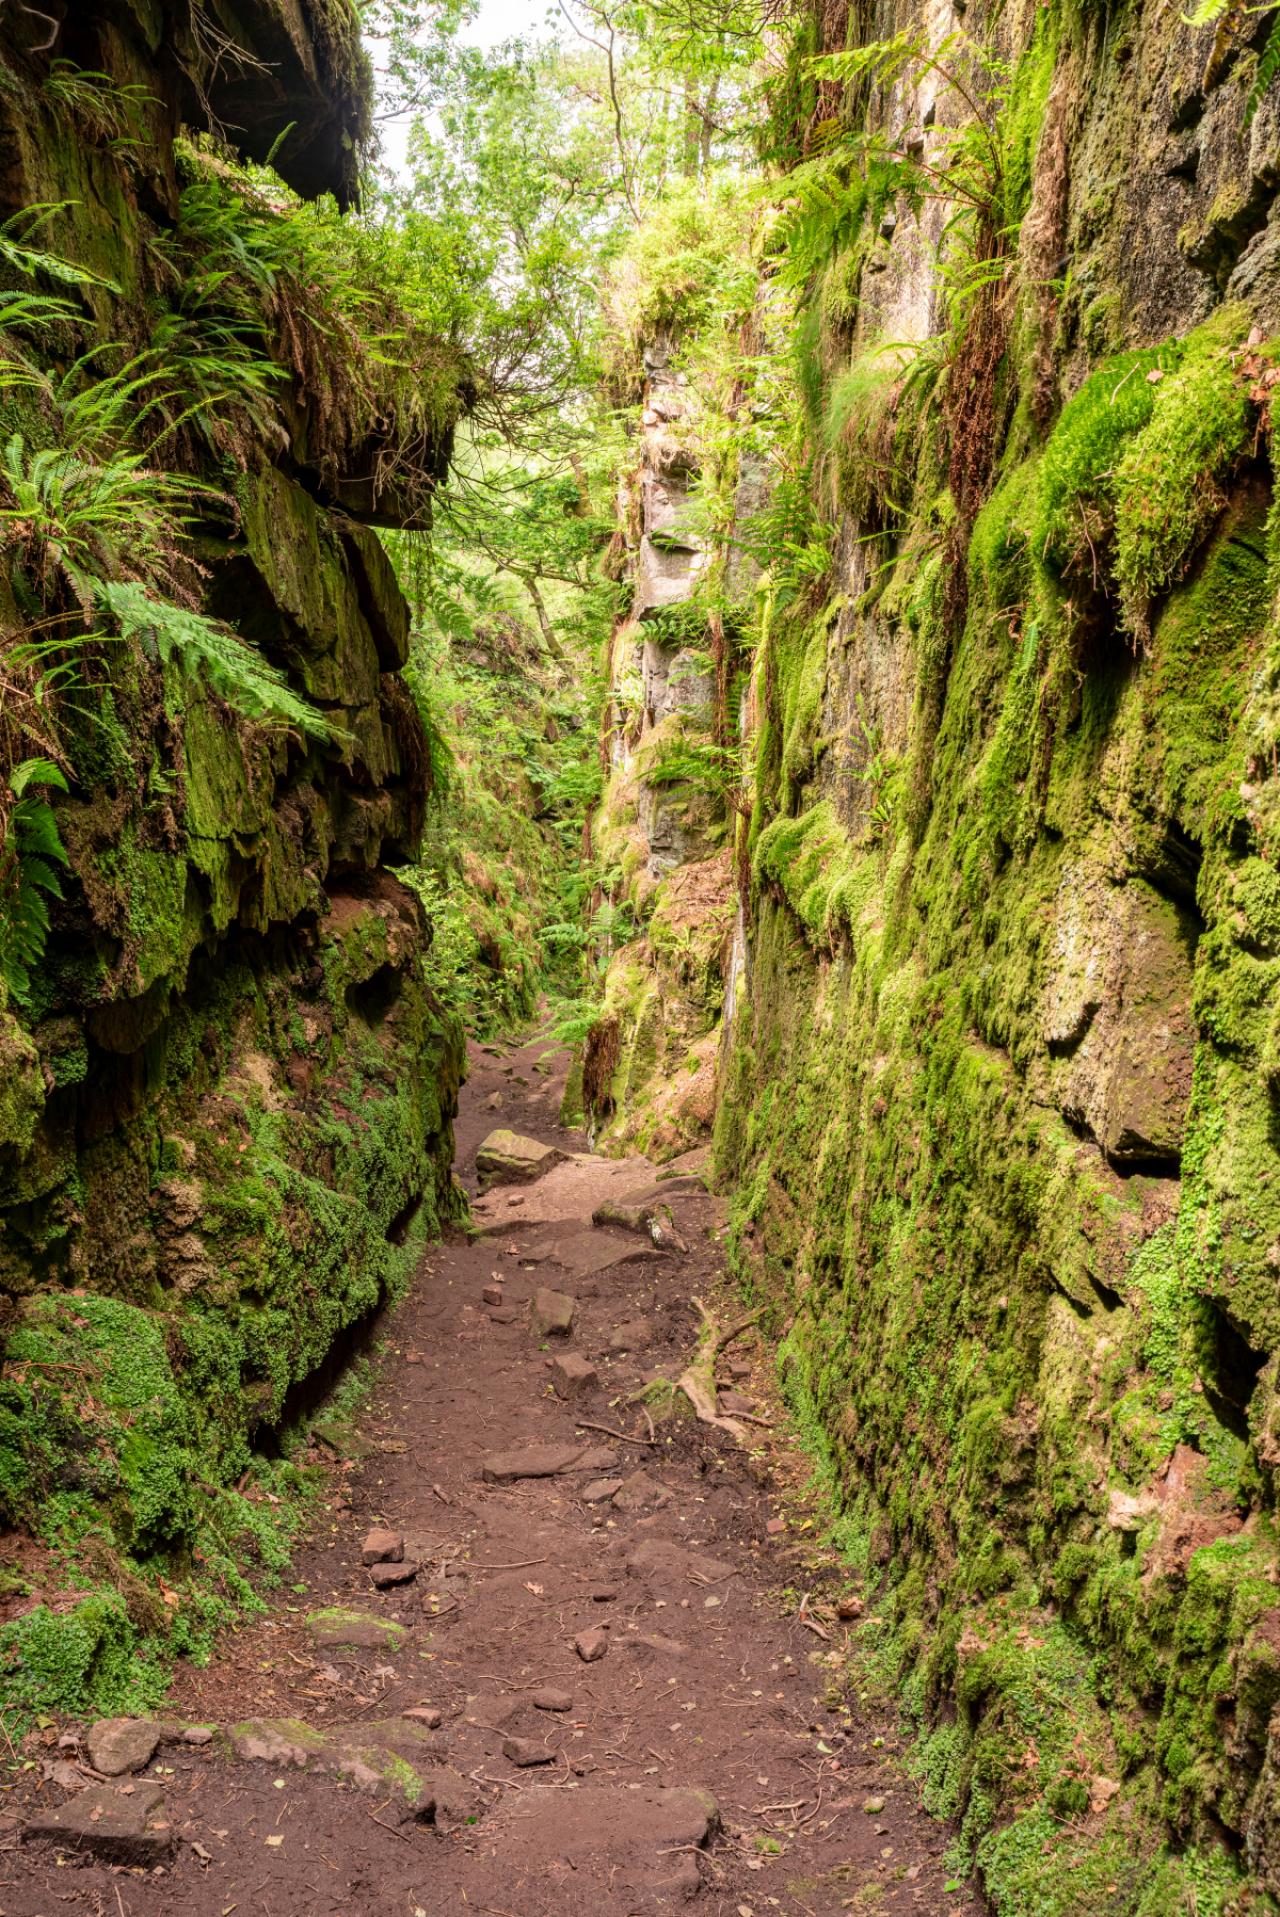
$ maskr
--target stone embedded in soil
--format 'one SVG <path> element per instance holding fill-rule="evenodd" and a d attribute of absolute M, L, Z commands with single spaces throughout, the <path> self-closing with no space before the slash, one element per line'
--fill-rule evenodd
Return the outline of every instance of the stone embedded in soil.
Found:
<path fill-rule="evenodd" d="M 650 1854 L 685 1845 L 702 1847 L 719 1825 L 719 1810 L 713 1795 L 700 1789 L 645 1786 L 638 1790 L 587 1785 L 571 1792 L 528 1791 L 506 1810 L 507 1827 L 523 1858 L 534 1863 L 601 1852 L 637 1850 Z"/>
<path fill-rule="evenodd" d="M 610 1331 L 606 1340 L 606 1348 L 613 1355 L 645 1349 L 654 1342 L 654 1326 L 648 1319 L 638 1318 L 623 1322 Z"/>
<path fill-rule="evenodd" d="M 718 1409 L 729 1414 L 752 1413 L 755 1409 L 755 1401 L 741 1392 L 731 1389 L 722 1389 L 718 1395 Z"/>
<path fill-rule="evenodd" d="M 536 1337 L 568 1335 L 572 1327 L 577 1302 L 567 1294 L 542 1286 L 535 1292 L 531 1307 L 531 1327 Z"/>
<path fill-rule="evenodd" d="M 482 1291 L 482 1301 L 487 1305 L 498 1307 L 502 1306 L 504 1299 L 504 1293 L 501 1284 L 486 1284 Z"/>
<path fill-rule="evenodd" d="M 581 1500 L 586 1503 L 599 1503 L 612 1499 L 622 1487 L 623 1480 L 618 1478 L 603 1478 L 594 1480 L 584 1486 L 580 1494 Z"/>
<path fill-rule="evenodd" d="M 165 1813 L 163 1791 L 146 1783 L 126 1786 L 101 1785 L 87 1788 L 61 1806 L 37 1810 L 22 1828 L 23 1840 L 51 1839 L 67 1849 L 88 1850 L 107 1863 L 153 1867 L 164 1862 L 172 1853 L 175 1835 Z"/>
<path fill-rule="evenodd" d="M 87 1732 L 85 1742 L 90 1762 L 95 1770 L 106 1776 L 119 1776 L 142 1769 L 153 1757 L 160 1741 L 161 1727 L 153 1720 L 123 1717 L 97 1721 Z"/>
<path fill-rule="evenodd" d="M 552 1477 L 572 1469 L 583 1457 L 582 1445 L 563 1445 L 543 1444 L 490 1454 L 482 1460 L 481 1475 L 485 1481 L 500 1483 L 519 1480 Z"/>
<path fill-rule="evenodd" d="M 566 1154 L 558 1148 L 520 1135 L 508 1129 L 501 1128 L 490 1133 L 477 1149 L 476 1167 L 482 1190 L 496 1184 L 532 1183 L 566 1159 Z"/>
<path fill-rule="evenodd" d="M 402 1535 L 382 1527 L 373 1527 L 366 1536 L 362 1548 L 361 1563 L 367 1567 L 383 1563 L 401 1562 L 404 1557 L 404 1540 Z"/>
<path fill-rule="evenodd" d="M 727 1366 L 728 1375 L 738 1381 L 749 1379 L 752 1375 L 754 1367 L 750 1361 L 744 1360 L 730 1360 Z"/>
<path fill-rule="evenodd" d="M 416 1578 L 419 1568 L 416 1562 L 407 1560 L 400 1562 L 380 1562 L 369 1566 L 369 1576 L 374 1587 L 380 1590 L 392 1588 L 410 1582 Z"/>
<path fill-rule="evenodd" d="M 324 1735 L 299 1719 L 281 1718 L 251 1718 L 229 1727 L 226 1733 L 233 1755 L 242 1761 L 266 1763 L 276 1767 L 305 1769 L 325 1752 L 328 1743 Z"/>
<path fill-rule="evenodd" d="M 439 1729 L 443 1721 L 441 1711 L 434 1707 L 413 1707 L 401 1712 L 402 1717 L 411 1722 L 419 1723 L 429 1729 Z"/>
<path fill-rule="evenodd" d="M 505 1100 L 501 1091 L 494 1091 L 484 1100 L 485 1110 L 496 1111 L 503 1109 Z"/>
<path fill-rule="evenodd" d="M 594 1388 L 598 1382 L 598 1374 L 595 1367 L 585 1358 L 575 1352 L 556 1356 L 551 1366 L 553 1385 L 557 1396 L 564 1400 L 573 1399 L 583 1392 Z"/>
<path fill-rule="evenodd" d="M 572 1693 L 549 1687 L 536 1691 L 530 1700 L 535 1708 L 546 1712 L 563 1713 L 572 1710 L 574 1701 Z"/>
<path fill-rule="evenodd" d="M 591 1588 L 588 1594 L 591 1600 L 596 1603 L 606 1603 L 615 1601 L 619 1595 L 618 1587 L 613 1585 L 599 1585 Z"/>
<path fill-rule="evenodd" d="M 883 1811 L 886 1799 L 882 1796 L 871 1796 L 864 1800 L 862 1808 L 865 1813 L 873 1815 Z"/>
<path fill-rule="evenodd" d="M 639 1633 L 628 1637 L 623 1641 L 628 1645 L 650 1649 L 662 1655 L 673 1656 L 684 1656 L 688 1647 L 681 1641 L 656 1633 Z"/>
<path fill-rule="evenodd" d="M 705 1554 L 662 1539 L 653 1538 L 642 1540 L 633 1547 L 627 1557 L 628 1569 L 637 1575 L 658 1577 L 673 1581 L 718 1584 L 735 1574 L 736 1567 Z"/>
<path fill-rule="evenodd" d="M 555 1754 L 538 1741 L 516 1737 L 509 1737 L 504 1740 L 502 1748 L 504 1756 L 515 1766 L 523 1768 L 552 1763 Z"/>
<path fill-rule="evenodd" d="M 598 1661 L 605 1656 L 609 1647 L 609 1636 L 602 1628 L 590 1628 L 576 1635 L 573 1641 L 573 1647 L 579 1657 L 585 1662 L 590 1663 Z"/>
<path fill-rule="evenodd" d="M 183 1731 L 181 1740 L 184 1744 L 195 1747 L 203 1747 L 212 1743 L 214 1734 L 212 1727 L 200 1725 L 187 1726 Z"/>
<path fill-rule="evenodd" d="M 661 1509 L 671 1501 L 673 1493 L 641 1469 L 634 1472 L 624 1480 L 614 1498 L 614 1507 L 625 1513 L 634 1513 Z"/>
<path fill-rule="evenodd" d="M 612 1475 L 619 1467 L 619 1459 L 617 1453 L 604 1447 L 592 1447 L 583 1451 L 577 1460 L 574 1468 L 578 1471 Z"/>
<path fill-rule="evenodd" d="M 490 1307 L 488 1314 L 490 1321 L 496 1324 L 507 1324 L 514 1323 L 521 1314 L 515 1306 Z"/>
<path fill-rule="evenodd" d="M 310 1614 L 305 1622 L 308 1633 L 317 1647 L 332 1650 L 374 1651 L 384 1654 L 393 1653 L 401 1647 L 406 1634 L 404 1628 L 390 1620 L 344 1607 L 336 1607 Z"/>
<path fill-rule="evenodd" d="M 592 1212 L 592 1224 L 598 1228 L 615 1227 L 643 1236 L 658 1250 L 688 1251 L 687 1244 L 675 1226 L 669 1209 L 664 1203 L 659 1205 L 606 1201 Z"/>

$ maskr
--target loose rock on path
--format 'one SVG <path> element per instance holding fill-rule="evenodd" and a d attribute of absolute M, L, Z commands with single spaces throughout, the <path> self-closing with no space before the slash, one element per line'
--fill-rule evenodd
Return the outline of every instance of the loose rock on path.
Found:
<path fill-rule="evenodd" d="M 153 1721 L 46 1731 L 47 1755 L 0 1806 L 0 1912 L 6 1917 L 108 1912 L 108 1917 L 319 1917 L 368 1909 L 410 1917 L 477 1911 L 505 1917 L 613 1917 L 694 1907 L 716 1917 L 973 1912 L 968 1891 L 947 1891 L 946 1832 L 923 1814 L 888 1727 L 845 1706 L 831 1664 L 861 1605 L 819 1627 L 778 1594 L 798 1575 L 766 1459 L 727 1432 L 672 1414 L 670 1386 L 636 1399 L 646 1380 L 678 1380 L 698 1339 L 696 1297 L 711 1298 L 720 1274 L 719 1211 L 692 1163 L 660 1178 L 645 1160 L 603 1161 L 551 1121 L 567 1062 L 541 1039 L 505 1054 L 476 1046 L 458 1125 L 458 1172 L 473 1194 L 478 1235 L 430 1249 L 411 1294 L 388 1322 L 374 1395 L 345 1463 L 332 1463 L 329 1502 L 268 1617 L 226 1638 L 208 1669 L 180 1668 L 168 1708 Z M 760 1405 L 768 1369 L 761 1349 L 754 1389 L 749 1342 L 723 1354 L 719 1381 L 744 1387 L 737 1409 Z M 498 1108 L 511 1128 L 489 1139 Z"/>

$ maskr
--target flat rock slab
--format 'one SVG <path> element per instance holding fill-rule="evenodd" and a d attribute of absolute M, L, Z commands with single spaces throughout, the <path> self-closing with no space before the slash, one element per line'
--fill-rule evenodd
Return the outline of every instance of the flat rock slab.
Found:
<path fill-rule="evenodd" d="M 500 1483 L 551 1477 L 570 1470 L 583 1458 L 584 1445 L 559 1445 L 545 1444 L 490 1454 L 482 1461 L 481 1474 L 484 1481 Z"/>
<path fill-rule="evenodd" d="M 502 1127 L 488 1134 L 477 1150 L 476 1168 L 483 1189 L 496 1184 L 531 1183 L 542 1177 L 556 1165 L 565 1162 L 567 1155 L 557 1147 L 526 1137 Z"/>
<path fill-rule="evenodd" d="M 552 1245 L 546 1256 L 560 1269 L 579 1279 L 600 1275 L 606 1271 L 651 1259 L 659 1248 L 650 1243 L 636 1243 L 633 1237 L 610 1237 L 597 1228 L 573 1232 Z"/>
<path fill-rule="evenodd" d="M 310 1614 L 306 1622 L 308 1633 L 317 1647 L 331 1650 L 372 1651 L 384 1654 L 393 1653 L 401 1648 L 406 1634 L 404 1628 L 388 1619 L 346 1608 L 334 1608 Z"/>
<path fill-rule="evenodd" d="M 576 1300 L 569 1295 L 547 1287 L 541 1287 L 534 1293 L 530 1314 L 531 1327 L 535 1336 L 566 1336 L 571 1331 L 576 1307 Z"/>
<path fill-rule="evenodd" d="M 419 1568 L 416 1562 L 409 1560 L 377 1562 L 369 1566 L 369 1578 L 376 1589 L 388 1589 L 411 1582 L 417 1577 Z"/>
<path fill-rule="evenodd" d="M 326 1736 L 297 1718 L 252 1718 L 228 1727 L 226 1735 L 233 1756 L 241 1761 L 269 1764 L 281 1769 L 290 1768 L 305 1769 L 318 1763 L 329 1749 Z"/>
<path fill-rule="evenodd" d="M 556 1858 L 631 1851 L 654 1852 L 682 1845 L 703 1846 L 718 1826 L 720 1813 L 713 1795 L 700 1789 L 648 1787 L 637 1790 L 587 1786 L 572 1792 L 530 1789 L 505 1811 L 512 1839 L 518 1838 L 521 1857 L 543 1864 Z"/>
<path fill-rule="evenodd" d="M 595 1387 L 598 1382 L 598 1373 L 589 1360 L 577 1353 L 568 1353 L 556 1357 L 551 1364 L 552 1381 L 557 1396 L 564 1400 L 570 1400 Z"/>
<path fill-rule="evenodd" d="M 618 1478 L 602 1478 L 591 1481 L 582 1488 L 580 1495 L 583 1502 L 587 1504 L 605 1502 L 613 1498 L 622 1487 L 623 1480 Z"/>
<path fill-rule="evenodd" d="M 154 1721 L 140 1718 L 114 1718 L 99 1721 L 90 1728 L 86 1736 L 86 1749 L 93 1768 L 105 1776 L 116 1777 L 142 1769 L 153 1757 L 160 1741 L 162 1727 Z"/>
<path fill-rule="evenodd" d="M 695 1550 L 664 1540 L 655 1538 L 642 1540 L 627 1555 L 627 1568 L 635 1574 L 680 1582 L 717 1584 L 736 1574 L 736 1567 Z"/>
<path fill-rule="evenodd" d="M 664 1205 L 633 1204 L 619 1201 L 605 1201 L 592 1212 L 592 1224 L 598 1227 L 612 1227 L 639 1235 L 657 1250 L 685 1252 L 688 1246 L 675 1225 L 668 1207 Z"/>
<path fill-rule="evenodd" d="M 166 1861 L 173 1851 L 174 1833 L 166 1815 L 163 1791 L 149 1784 L 141 1783 L 125 1787 L 106 1785 L 88 1787 L 59 1807 L 39 1810 L 23 1827 L 24 1840 L 50 1839 L 70 1849 L 87 1851 L 110 1863 L 151 1867 Z"/>

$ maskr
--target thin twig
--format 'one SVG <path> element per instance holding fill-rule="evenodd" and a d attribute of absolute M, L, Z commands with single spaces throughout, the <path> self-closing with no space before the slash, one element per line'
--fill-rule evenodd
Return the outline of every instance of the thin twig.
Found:
<path fill-rule="evenodd" d="M 600 1432 L 621 1441 L 644 1447 L 648 1447 L 656 1443 L 656 1439 L 636 1438 L 606 1425 L 577 1418 L 575 1422 L 576 1427 Z"/>

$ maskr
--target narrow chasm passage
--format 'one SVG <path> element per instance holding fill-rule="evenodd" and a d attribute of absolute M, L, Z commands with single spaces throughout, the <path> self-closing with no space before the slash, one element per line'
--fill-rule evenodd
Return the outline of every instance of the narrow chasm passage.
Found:
<path fill-rule="evenodd" d="M 508 1917 L 600 1917 L 681 1908 L 693 1896 L 711 1912 L 973 1911 L 968 1891 L 947 1889 L 944 1830 L 922 1813 L 888 1723 L 853 1706 L 826 1666 L 847 1661 L 849 1592 L 832 1554 L 803 1544 L 808 1520 L 770 1399 L 768 1354 L 752 1324 L 718 1354 L 718 1404 L 737 1432 L 698 1422 L 673 1389 L 699 1341 L 698 1297 L 728 1332 L 741 1318 L 721 1299 L 720 1203 L 705 1190 L 700 1150 L 657 1169 L 641 1157 L 599 1158 L 557 1120 L 569 1055 L 538 1036 L 511 1050 L 475 1045 L 457 1124 L 458 1173 L 474 1197 L 475 1230 L 432 1249 L 384 1330 L 366 1406 L 353 1421 L 320 1418 L 313 1441 L 329 1458 L 320 1514 L 269 1614 L 223 1641 L 207 1668 L 181 1667 L 162 1715 L 47 1727 L 40 1760 L 5 1798 L 1 1906 L 7 1917 L 73 1911 L 218 1917 L 235 1910 L 286 1913 L 485 1911 Z M 483 1193 L 476 1167 L 495 1122 L 507 1167 Z M 524 1179 L 531 1143 L 547 1152 L 537 1180 Z"/>

